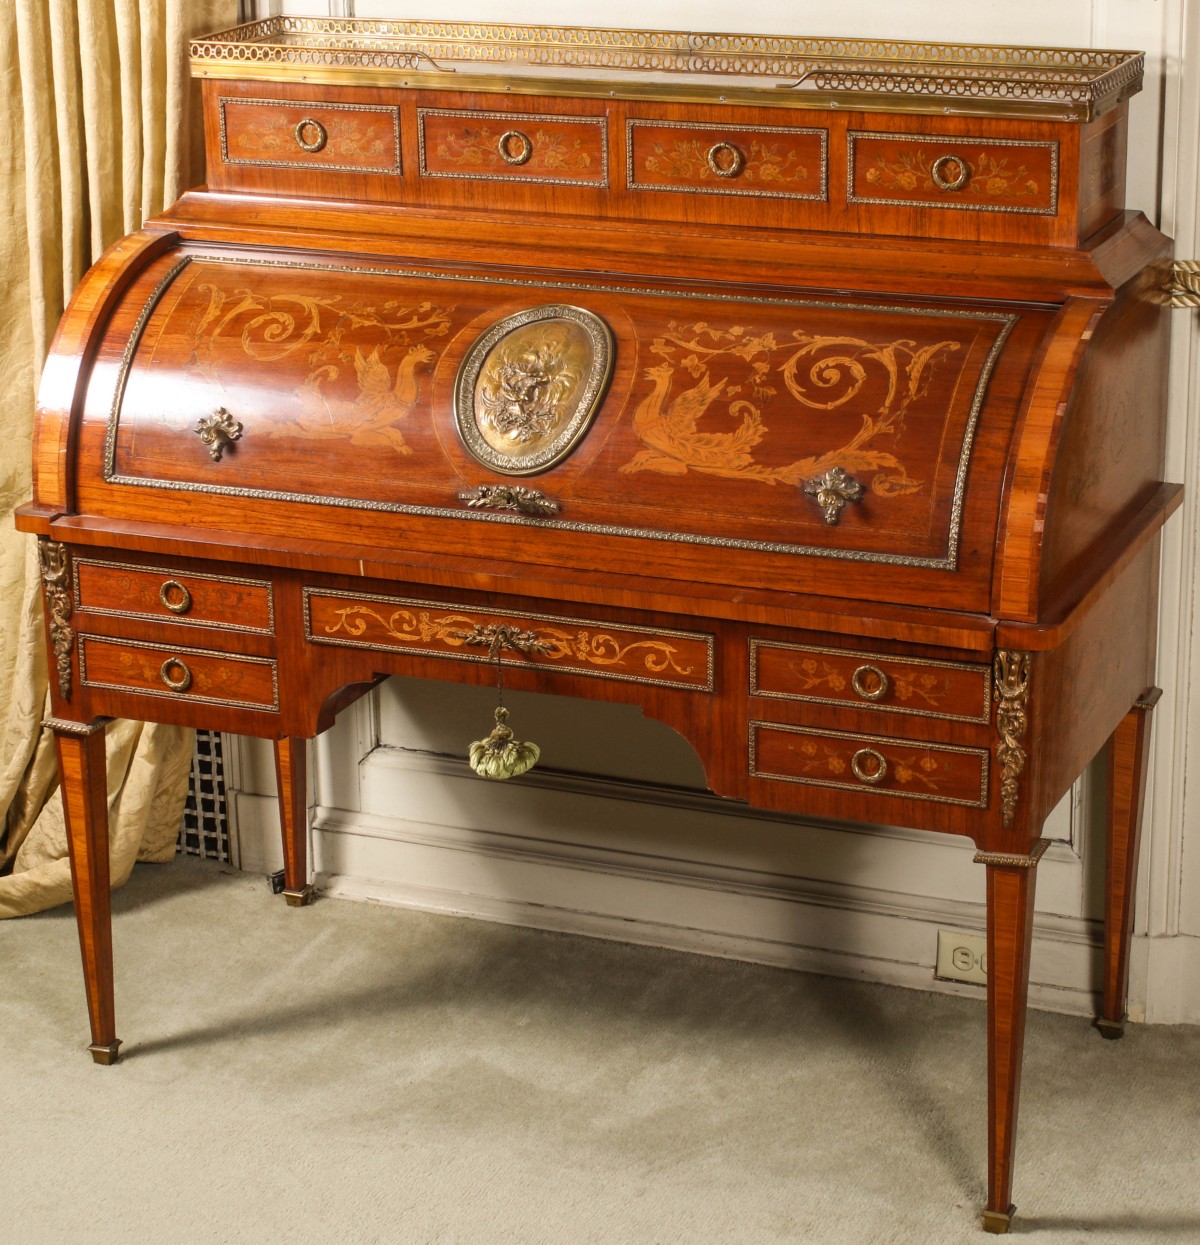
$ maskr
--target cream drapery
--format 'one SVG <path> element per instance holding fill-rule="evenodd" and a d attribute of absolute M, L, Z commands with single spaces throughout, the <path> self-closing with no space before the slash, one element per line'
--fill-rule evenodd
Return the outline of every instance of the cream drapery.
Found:
<path fill-rule="evenodd" d="M 52 737 L 40 724 L 48 711 L 48 681 L 35 540 L 14 532 L 11 510 L 31 495 L 32 407 L 37 376 L 66 301 L 88 266 L 112 243 L 203 178 L 203 149 L 197 97 L 188 77 L 187 39 L 236 21 L 236 0 L 0 0 L 0 191 L 10 210 L 6 228 L 0 234 L 0 645 L 0 918 L 30 913 L 70 900 L 71 888 Z M 191 731 L 118 720 L 107 731 L 112 878 L 115 886 L 126 880 L 136 859 L 167 860 L 173 852 L 191 755 Z"/>

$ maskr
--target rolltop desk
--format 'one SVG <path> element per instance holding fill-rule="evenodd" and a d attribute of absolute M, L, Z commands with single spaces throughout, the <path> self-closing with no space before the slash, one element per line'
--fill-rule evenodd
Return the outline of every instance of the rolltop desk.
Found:
<path fill-rule="evenodd" d="M 685 735 L 702 758 L 713 793 L 762 809 L 968 836 L 987 875 L 989 1192 L 984 1227 L 1008 1230 L 1036 870 L 1045 815 L 1110 739 L 1103 1033 L 1120 1035 L 1154 662 L 1159 531 L 1180 496 L 1163 478 L 1169 241 L 1124 205 L 1127 98 L 1141 86 L 1140 54 L 713 35 L 275 18 L 193 43 L 192 72 L 203 80 L 209 183 L 110 249 L 84 278 L 59 331 L 39 394 L 34 497 L 17 522 L 40 537 L 53 700 L 95 1059 L 116 1060 L 102 724 L 115 715 L 208 727 L 275 740 L 289 903 L 310 898 L 304 803 L 304 743 L 386 674 L 492 684 L 500 659 L 506 686 L 633 702 Z"/>

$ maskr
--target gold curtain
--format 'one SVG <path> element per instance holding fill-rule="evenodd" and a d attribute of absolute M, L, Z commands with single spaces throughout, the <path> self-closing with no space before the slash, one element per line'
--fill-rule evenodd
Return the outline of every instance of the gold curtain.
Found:
<path fill-rule="evenodd" d="M 0 918 L 30 913 L 70 900 L 71 889 L 52 738 L 41 724 L 48 711 L 48 678 L 35 540 L 14 532 L 11 510 L 30 497 L 33 405 L 36 380 L 65 303 L 84 272 L 105 248 L 204 178 L 198 95 L 188 78 L 187 39 L 236 21 L 236 0 L 0 0 L 0 135 L 0 193 L 11 208 L 6 230 L 0 231 L 0 445 L 0 811 Z M 136 859 L 165 860 L 173 854 L 190 763 L 191 731 L 117 720 L 107 730 L 111 865 L 114 886 L 126 880 Z"/>

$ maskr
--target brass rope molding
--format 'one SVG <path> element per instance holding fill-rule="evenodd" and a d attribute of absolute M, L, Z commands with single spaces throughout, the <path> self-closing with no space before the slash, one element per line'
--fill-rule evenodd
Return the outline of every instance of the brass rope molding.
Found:
<path fill-rule="evenodd" d="M 1022 855 L 1011 853 L 977 851 L 973 858 L 973 863 L 981 863 L 986 865 L 1025 868 L 1035 868 L 1050 845 L 1050 839 L 1041 838 L 1035 842 L 1028 855 Z"/>

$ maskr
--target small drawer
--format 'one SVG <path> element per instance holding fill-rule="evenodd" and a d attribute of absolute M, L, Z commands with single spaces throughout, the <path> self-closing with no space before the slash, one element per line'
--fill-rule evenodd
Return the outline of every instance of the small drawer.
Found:
<path fill-rule="evenodd" d="M 74 561 L 74 607 L 99 614 L 160 620 L 176 620 L 199 626 L 270 635 L 274 633 L 273 589 L 268 581 L 199 574 L 168 569 L 155 569 L 79 558 Z"/>
<path fill-rule="evenodd" d="M 750 640 L 750 694 L 783 700 L 833 704 L 947 720 L 988 724 L 991 717 L 992 675 L 989 666 L 900 657 L 892 655 Z"/>
<path fill-rule="evenodd" d="M 223 163 L 278 168 L 324 169 L 330 171 L 400 175 L 401 171 L 400 120 L 398 107 L 334 102 L 222 97 L 219 101 L 220 152 Z"/>
<path fill-rule="evenodd" d="M 978 808 L 987 808 L 990 754 L 985 750 L 834 731 L 820 731 L 799 727 L 751 721 L 749 770 L 752 777 Z"/>
<path fill-rule="evenodd" d="M 631 119 L 627 123 L 627 186 L 632 190 L 700 193 L 824 201 L 827 197 L 827 133 L 825 129 L 758 126 L 733 127 L 717 124 Z"/>
<path fill-rule="evenodd" d="M 418 108 L 419 163 L 421 176 L 608 187 L 608 143 L 606 118 Z"/>
<path fill-rule="evenodd" d="M 514 665 L 536 667 L 631 682 L 713 691 L 714 681 L 714 638 L 707 634 L 609 624 L 592 620 L 495 610 L 464 609 L 444 603 L 305 588 L 305 634 L 309 642 L 481 662 L 496 661 L 489 647 L 499 628 L 505 628 L 511 638 L 500 651 L 504 660 Z"/>
<path fill-rule="evenodd" d="M 848 133 L 848 198 L 851 203 L 889 205 L 1054 216 L 1058 210 L 1059 143 L 960 136 L 903 134 L 852 130 Z"/>
<path fill-rule="evenodd" d="M 267 659 L 237 656 L 186 647 L 131 643 L 84 634 L 79 641 L 80 680 L 87 686 L 232 707 L 278 710 L 278 691 L 275 662 Z"/>

